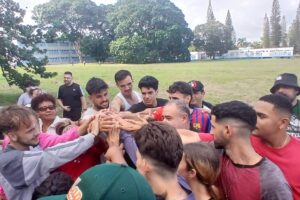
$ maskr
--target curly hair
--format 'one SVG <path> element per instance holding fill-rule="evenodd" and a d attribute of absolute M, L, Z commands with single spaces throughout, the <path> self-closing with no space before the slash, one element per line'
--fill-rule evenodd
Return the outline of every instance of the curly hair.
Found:
<path fill-rule="evenodd" d="M 38 111 L 39 105 L 43 102 L 47 101 L 51 102 L 56 108 L 56 101 L 55 97 L 52 96 L 52 95 L 45 93 L 42 94 L 32 99 L 31 103 L 31 107 L 34 111 Z"/>

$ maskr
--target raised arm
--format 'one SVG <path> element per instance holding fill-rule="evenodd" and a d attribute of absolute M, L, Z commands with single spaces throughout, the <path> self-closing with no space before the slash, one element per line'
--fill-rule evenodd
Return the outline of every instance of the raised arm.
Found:
<path fill-rule="evenodd" d="M 121 111 L 122 110 L 124 106 L 122 100 L 117 96 L 116 95 L 112 101 L 111 101 L 110 105 L 110 109 L 117 113 Z"/>

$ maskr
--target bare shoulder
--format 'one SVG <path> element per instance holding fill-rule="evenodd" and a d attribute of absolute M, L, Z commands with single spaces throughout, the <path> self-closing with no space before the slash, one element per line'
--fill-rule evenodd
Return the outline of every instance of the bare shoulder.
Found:
<path fill-rule="evenodd" d="M 115 96 L 111 102 L 110 105 L 110 107 L 113 111 L 118 112 L 124 107 L 123 102 L 120 97 L 116 96 Z"/>
<path fill-rule="evenodd" d="M 201 140 L 198 133 L 190 130 L 182 129 L 177 129 L 177 131 L 179 134 L 183 143 L 184 144 L 193 143 L 201 141 Z"/>

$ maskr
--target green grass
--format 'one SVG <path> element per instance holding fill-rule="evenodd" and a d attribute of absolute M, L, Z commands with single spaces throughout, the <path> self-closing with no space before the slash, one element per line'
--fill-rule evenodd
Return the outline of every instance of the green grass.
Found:
<path fill-rule="evenodd" d="M 47 67 L 47 71 L 53 71 L 58 72 L 58 76 L 51 79 L 41 79 L 41 88 L 56 96 L 58 88 L 63 82 L 63 72 L 68 71 L 73 72 L 74 80 L 84 88 L 87 81 L 93 76 L 102 78 L 109 84 L 111 98 L 118 92 L 114 82 L 114 76 L 115 72 L 121 69 L 127 69 L 131 71 L 135 82 L 135 89 L 137 89 L 137 85 L 140 78 L 146 75 L 154 75 L 160 82 L 160 97 L 167 97 L 166 88 L 176 80 L 188 81 L 193 79 L 200 80 L 204 83 L 206 92 L 206 99 L 214 103 L 218 103 L 230 100 L 242 100 L 250 103 L 255 101 L 261 96 L 269 93 L 269 90 L 273 83 L 276 76 L 281 73 L 288 72 L 294 73 L 300 77 L 300 58 L 293 59 L 269 59 L 247 60 L 234 60 L 212 61 L 207 61 L 184 63 L 160 64 L 134 65 L 112 64 L 87 64 L 84 66 L 81 64 L 73 65 L 52 65 Z M 0 106 L 16 103 L 18 96 L 23 92 L 15 86 L 9 87 L 4 78 L 0 75 Z"/>

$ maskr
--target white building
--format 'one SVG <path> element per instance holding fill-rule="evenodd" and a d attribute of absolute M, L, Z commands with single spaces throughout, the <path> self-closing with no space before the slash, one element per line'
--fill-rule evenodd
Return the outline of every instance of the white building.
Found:
<path fill-rule="evenodd" d="M 75 63 L 79 63 L 79 59 L 74 47 L 70 42 L 61 42 L 57 43 L 40 43 L 36 46 L 41 49 L 46 50 L 46 54 L 38 54 L 36 56 L 37 58 L 41 58 L 45 56 L 46 55 L 48 58 L 48 64 L 59 64 L 70 63 L 68 64 Z M 89 56 L 84 56 L 84 60 L 87 62 L 95 61 L 94 59 Z"/>
<path fill-rule="evenodd" d="M 217 56 L 216 59 L 249 59 L 254 58 L 252 59 L 265 58 L 292 58 L 293 56 L 293 47 L 287 47 L 285 48 L 271 48 L 259 49 L 243 48 L 236 50 L 230 50 L 225 54 L 221 56 Z M 204 53 L 206 52 L 191 52 L 191 59 L 192 61 L 199 60 L 206 60 L 210 58 Z"/>

